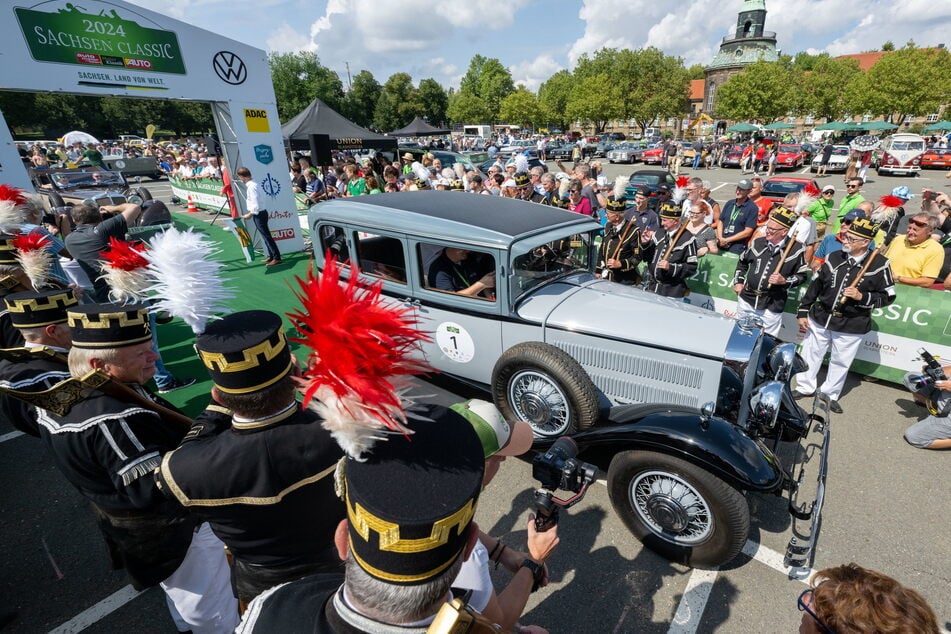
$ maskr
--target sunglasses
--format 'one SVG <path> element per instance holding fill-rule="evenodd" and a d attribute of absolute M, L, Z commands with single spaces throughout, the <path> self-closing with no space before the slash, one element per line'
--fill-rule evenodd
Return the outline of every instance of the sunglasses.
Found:
<path fill-rule="evenodd" d="M 797 603 L 799 611 L 803 611 L 810 615 L 821 629 L 824 634 L 835 634 L 835 632 L 820 619 L 811 608 L 809 604 L 813 595 L 813 589 L 809 588 L 801 593 L 798 598 Z M 806 601 L 807 595 L 810 599 L 808 604 Z"/>
<path fill-rule="evenodd" d="M 851 185 L 846 185 L 846 188 L 849 189 L 856 189 L 860 187 L 859 185 L 853 185 L 849 184 Z"/>
<path fill-rule="evenodd" d="M 910 219 L 909 224 L 921 228 L 925 228 L 929 226 L 927 222 L 923 221 L 915 220 L 911 220 Z"/>

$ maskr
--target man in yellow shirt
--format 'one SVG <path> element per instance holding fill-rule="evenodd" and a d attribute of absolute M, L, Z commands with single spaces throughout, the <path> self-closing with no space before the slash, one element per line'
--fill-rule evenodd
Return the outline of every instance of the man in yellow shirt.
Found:
<path fill-rule="evenodd" d="M 893 275 L 896 282 L 907 285 L 927 288 L 934 284 L 943 264 L 944 258 L 943 248 L 931 236 L 937 226 L 937 218 L 924 213 L 913 215 L 908 224 L 905 235 L 898 235 L 888 248 L 886 255 L 890 261 Z"/>

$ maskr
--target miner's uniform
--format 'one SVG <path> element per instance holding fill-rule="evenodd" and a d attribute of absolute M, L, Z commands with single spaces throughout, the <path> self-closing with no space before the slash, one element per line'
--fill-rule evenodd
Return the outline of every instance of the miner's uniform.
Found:
<path fill-rule="evenodd" d="M 696 242 L 692 233 L 682 230 L 667 259 L 669 266 L 666 270 L 657 268 L 657 264 L 664 258 L 679 229 L 668 232 L 661 228 L 652 235 L 650 240 L 643 248 L 645 260 L 649 260 L 646 290 L 665 297 L 684 298 L 687 292 L 686 280 L 696 272 L 698 264 Z M 664 203 L 659 214 L 661 218 L 681 218 L 681 208 L 671 203 Z"/>

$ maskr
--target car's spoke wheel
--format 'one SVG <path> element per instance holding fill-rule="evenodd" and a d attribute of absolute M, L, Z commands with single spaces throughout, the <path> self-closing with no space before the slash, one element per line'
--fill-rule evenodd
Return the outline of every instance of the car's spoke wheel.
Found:
<path fill-rule="evenodd" d="M 616 454 L 608 470 L 608 487 L 612 504 L 630 531 L 648 547 L 672 561 L 696 567 L 719 566 L 732 560 L 740 551 L 749 533 L 749 507 L 742 493 L 705 469 L 679 458 L 651 451 L 629 451 Z"/>
<path fill-rule="evenodd" d="M 494 401 L 507 419 L 526 421 L 532 428 L 537 437 L 554 437 L 589 428 L 597 422 L 600 414 L 598 392 L 590 378 L 578 362 L 562 350 L 541 342 L 525 342 L 514 346 L 502 354 L 493 369 L 491 386 Z"/>

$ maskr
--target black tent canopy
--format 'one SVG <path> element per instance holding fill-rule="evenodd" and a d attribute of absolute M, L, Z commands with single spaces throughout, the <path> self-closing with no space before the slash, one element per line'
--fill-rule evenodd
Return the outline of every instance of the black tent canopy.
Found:
<path fill-rule="evenodd" d="M 292 149 L 300 150 L 310 148 L 314 150 L 311 137 L 317 137 L 314 141 L 318 147 L 329 142 L 329 150 L 357 150 L 361 149 L 396 150 L 397 142 L 395 138 L 372 132 L 353 123 L 332 109 L 319 98 L 315 98 L 307 107 L 282 126 L 282 134 Z"/>
<path fill-rule="evenodd" d="M 446 128 L 436 128 L 417 116 L 406 126 L 400 129 L 390 132 L 391 136 L 403 137 L 408 136 L 431 136 L 449 134 L 450 130 Z"/>

